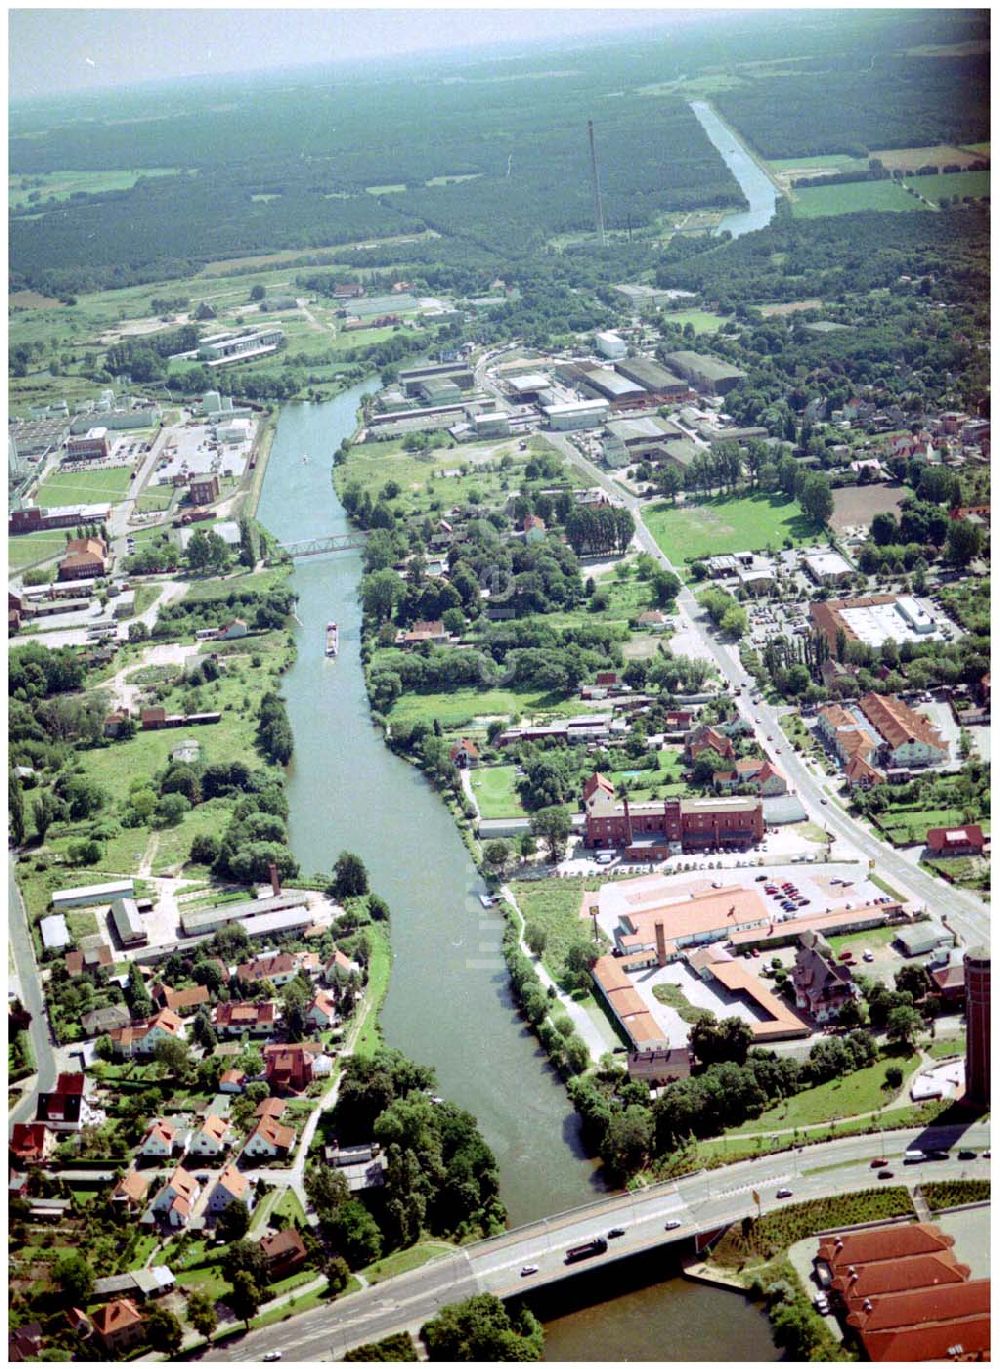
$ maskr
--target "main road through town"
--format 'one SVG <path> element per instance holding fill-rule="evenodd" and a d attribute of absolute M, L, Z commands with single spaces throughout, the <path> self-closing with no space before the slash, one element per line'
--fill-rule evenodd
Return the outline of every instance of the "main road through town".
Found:
<path fill-rule="evenodd" d="M 904 1166 L 902 1156 L 907 1147 L 990 1146 L 989 1124 L 975 1123 L 967 1128 L 943 1127 L 846 1138 L 799 1150 L 745 1161 L 636 1192 L 606 1198 L 575 1211 L 559 1214 L 476 1244 L 282 1324 L 256 1331 L 205 1354 L 204 1359 L 259 1361 L 265 1353 L 280 1350 L 284 1358 L 299 1361 L 337 1359 L 354 1346 L 421 1325 L 443 1305 L 486 1291 L 502 1297 L 531 1291 L 572 1274 L 655 1249 L 665 1243 L 686 1241 L 739 1219 L 779 1208 L 785 1203 L 866 1189 L 877 1183 L 871 1162 L 886 1160 L 893 1166 L 893 1182 L 911 1186 L 920 1180 L 987 1176 L 989 1161 L 949 1159 Z M 566 1249 L 598 1236 L 607 1239 L 607 1251 L 567 1267 Z M 622 1234 L 609 1239 L 609 1232 L 618 1228 Z"/>
<path fill-rule="evenodd" d="M 797 754 L 781 730 L 779 711 L 766 702 L 750 702 L 758 684 L 739 662 L 738 648 L 722 643 L 689 587 L 685 587 L 678 597 L 678 612 L 685 625 L 697 634 L 725 680 L 736 691 L 740 709 L 753 726 L 757 741 L 785 776 L 813 820 L 874 864 L 877 874 L 910 900 L 946 917 L 949 924 L 968 945 L 989 941 L 989 910 L 973 893 L 944 885 L 877 838 L 866 826 L 846 813 L 820 779 Z M 638 544 L 672 572 L 679 573 L 644 523 L 642 503 L 610 476 L 578 452 L 569 439 L 560 434 L 547 433 L 546 438 L 564 454 L 568 461 L 633 514 Z"/>

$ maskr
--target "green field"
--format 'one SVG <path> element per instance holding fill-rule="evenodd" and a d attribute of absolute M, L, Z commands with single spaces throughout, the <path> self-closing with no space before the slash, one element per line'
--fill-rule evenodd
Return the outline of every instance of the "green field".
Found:
<path fill-rule="evenodd" d="M 900 184 L 890 180 L 854 182 L 796 190 L 791 212 L 795 218 L 811 218 L 853 213 L 871 210 L 880 212 L 926 210 L 927 206 L 920 200 L 906 192 Z M 938 181 L 938 177 L 922 179 Z"/>
<path fill-rule="evenodd" d="M 933 202 L 937 202 L 941 198 L 951 196 L 981 198 L 990 196 L 990 171 L 966 171 L 907 178 L 905 183 L 913 187 Z"/>
<path fill-rule="evenodd" d="M 15 209 L 37 201 L 30 201 L 29 196 L 38 190 L 41 200 L 49 198 L 63 200 L 78 192 L 89 194 L 131 189 L 140 176 L 158 176 L 175 174 L 180 168 L 144 168 L 140 170 L 63 171 L 37 174 L 8 176 L 8 208 Z"/>
<path fill-rule="evenodd" d="M 867 160 L 844 154 L 826 154 L 828 155 L 803 156 L 792 158 L 770 160 L 767 164 L 773 171 L 806 173 L 813 168 L 819 171 L 863 171 L 867 169 Z"/>
<path fill-rule="evenodd" d="M 382 1003 L 388 990 L 392 964 L 392 956 L 388 936 L 383 927 L 373 923 L 368 929 L 372 950 L 368 968 L 369 977 L 361 1010 L 365 1013 L 364 1024 L 355 1043 L 354 1053 L 363 1056 L 373 1055 L 383 1044 L 378 1017 Z"/>
<path fill-rule="evenodd" d="M 127 495 L 132 473 L 128 465 L 94 470 L 71 470 L 63 469 L 53 473 L 46 479 L 35 495 L 35 504 L 47 508 L 78 504 L 117 503 Z"/>
<path fill-rule="evenodd" d="M 431 1260 L 454 1251 L 454 1246 L 440 1241 L 425 1241 L 393 1253 L 366 1267 L 363 1272 L 367 1283 L 374 1284 L 419 1267 Z"/>
<path fill-rule="evenodd" d="M 436 717 L 446 729 L 462 727 L 478 718 L 507 717 L 516 712 L 525 717 L 541 715 L 571 716 L 579 711 L 578 701 L 558 699 L 543 691 L 504 689 L 477 690 L 466 688 L 445 693 L 403 695 L 393 707 L 389 716 L 393 723 L 413 724 L 418 721 L 432 723 Z"/>
<path fill-rule="evenodd" d="M 8 538 L 8 566 L 10 572 L 17 572 L 25 567 L 54 556 L 64 551 L 66 543 L 65 530 L 55 530 L 22 535 Z"/>
<path fill-rule="evenodd" d="M 924 842 L 929 827 L 951 827 L 961 825 L 964 820 L 962 812 L 959 808 L 928 809 L 914 808 L 897 808 L 877 815 L 879 828 L 887 834 L 894 845 L 906 845 Z"/>
<path fill-rule="evenodd" d="M 697 334 L 716 332 L 727 320 L 725 316 L 709 311 L 697 309 L 687 309 L 670 312 L 664 315 L 664 321 L 683 327 L 690 322 Z"/>
<path fill-rule="evenodd" d="M 515 779 L 516 766 L 511 765 L 480 767 L 471 772 L 471 784 L 482 817 L 486 819 L 523 816 L 524 812 L 516 786 Z"/>
<path fill-rule="evenodd" d="M 803 515 L 797 500 L 761 494 L 742 498 L 715 498 L 703 503 L 675 506 L 665 502 L 651 506 L 644 513 L 645 522 L 660 548 L 676 564 L 712 555 L 746 551 L 762 551 L 769 547 L 779 549 L 788 538 L 794 543 L 804 543 L 816 538 L 816 529 Z"/>

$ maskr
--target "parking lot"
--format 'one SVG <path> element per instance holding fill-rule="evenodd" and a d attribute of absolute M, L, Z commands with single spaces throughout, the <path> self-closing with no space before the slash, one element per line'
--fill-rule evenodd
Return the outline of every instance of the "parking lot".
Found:
<path fill-rule="evenodd" d="M 215 474 L 222 478 L 230 477 L 241 478 L 252 450 L 252 440 L 233 444 L 221 444 L 215 441 L 210 427 L 204 424 L 191 424 L 172 428 L 169 432 L 163 448 L 163 452 L 151 481 L 155 485 L 173 484 L 175 477 L 182 477 L 185 481 L 193 477 Z"/>

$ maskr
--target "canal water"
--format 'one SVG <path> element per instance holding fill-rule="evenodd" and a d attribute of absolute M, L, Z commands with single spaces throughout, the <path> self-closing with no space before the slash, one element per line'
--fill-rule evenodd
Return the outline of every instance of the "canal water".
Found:
<path fill-rule="evenodd" d="M 749 206 L 747 210 L 726 215 L 714 231 L 716 235 L 727 229 L 734 238 L 765 227 L 773 218 L 779 193 L 774 184 L 761 168 L 744 145 L 708 104 L 698 101 L 690 103 L 691 108 L 709 138 L 738 182 Z"/>
<path fill-rule="evenodd" d="M 500 946 L 503 920 L 478 902 L 484 887 L 446 807 L 418 772 L 390 752 L 370 720 L 359 653 L 361 616 L 357 592 L 362 566 L 358 551 L 300 560 L 292 582 L 297 595 L 296 660 L 282 681 L 296 744 L 288 781 L 291 845 L 304 874 L 328 873 L 341 850 L 355 850 L 367 864 L 373 887 L 392 907 L 393 971 L 382 1019 L 386 1040 L 416 1060 L 435 1067 L 442 1093 L 474 1114 L 498 1160 L 503 1198 L 513 1226 L 577 1206 L 600 1196 L 603 1186 L 580 1142 L 579 1122 L 558 1079 L 514 1008 Z M 634 1289 L 612 1303 L 571 1312 L 564 1302 L 539 1311 L 553 1335 L 546 1357 L 557 1359 L 695 1359 L 703 1335 L 686 1327 L 712 1325 L 712 1348 L 720 1358 L 772 1359 L 774 1351 L 761 1316 L 738 1296 L 687 1284 L 672 1270 L 651 1288 Z M 323 404 L 291 404 L 282 410 L 264 481 L 258 518 L 276 536 L 287 543 L 351 530 L 331 480 L 332 453 L 354 428 L 364 385 Z M 335 660 L 324 657 L 325 626 L 333 619 L 340 627 L 340 654 Z M 578 1309 L 594 1296 L 582 1291 L 573 1300 Z"/>

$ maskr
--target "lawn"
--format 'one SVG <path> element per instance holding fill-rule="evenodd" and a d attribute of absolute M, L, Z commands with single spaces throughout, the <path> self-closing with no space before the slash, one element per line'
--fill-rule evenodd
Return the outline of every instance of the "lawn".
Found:
<path fill-rule="evenodd" d="M 699 1009 L 692 1005 L 678 985 L 670 984 L 658 984 L 653 987 L 653 993 L 656 1000 L 675 1010 L 684 1022 L 691 1024 L 699 1020 L 704 1014 L 704 1009 Z"/>
<path fill-rule="evenodd" d="M 962 810 L 958 808 L 926 809 L 916 808 L 898 808 L 876 815 L 877 825 L 890 839 L 894 845 L 906 845 L 924 842 L 929 827 L 953 827 L 961 825 L 964 821 Z"/>
<path fill-rule="evenodd" d="M 542 961 L 554 979 L 560 980 L 565 971 L 565 957 L 570 946 L 581 941 L 593 942 L 592 920 L 579 916 L 583 890 L 596 891 L 601 885 L 601 880 L 576 878 L 518 882 L 514 891 L 527 926 L 540 926 L 546 932 L 546 943 L 542 955 Z M 601 932 L 601 950 L 608 949 L 607 937 Z"/>
<path fill-rule="evenodd" d="M 941 1059 L 959 1055 L 964 1055 L 966 1047 L 966 1037 L 964 1033 L 958 1036 L 945 1039 L 934 1039 L 926 1049 L 926 1053 L 933 1059 Z"/>
<path fill-rule="evenodd" d="M 892 926 L 883 926 L 860 932 L 851 933 L 831 934 L 825 937 L 830 946 L 837 954 L 846 949 L 866 948 L 871 947 L 888 946 L 894 941 L 899 929 Z"/>
<path fill-rule="evenodd" d="M 539 714 L 570 716 L 579 712 L 579 701 L 554 698 L 549 692 L 533 690 L 496 689 L 478 691 L 469 687 L 445 693 L 404 694 L 393 707 L 390 714 L 391 722 L 411 725 L 419 720 L 431 724 L 437 718 L 444 728 L 459 728 L 479 718 L 507 717 L 516 712 L 525 717 L 533 717 Z"/>
<path fill-rule="evenodd" d="M 758 1117 L 727 1133 L 731 1137 L 814 1125 L 875 1111 L 896 1096 L 897 1090 L 882 1091 L 886 1070 L 892 1063 L 898 1063 L 904 1071 L 904 1086 L 920 1064 L 919 1056 L 915 1055 L 908 1060 L 904 1057 L 883 1058 L 872 1065 L 802 1092 L 765 1111 Z"/>
<path fill-rule="evenodd" d="M 50 475 L 35 494 L 35 504 L 45 508 L 81 504 L 115 503 L 121 501 L 127 494 L 132 475 L 131 466 L 117 466 L 108 468 L 71 470 L 63 468 Z"/>
<path fill-rule="evenodd" d="M 471 783 L 482 817 L 486 819 L 501 818 L 512 816 L 525 816 L 515 781 L 516 767 L 512 765 L 481 767 L 471 773 Z"/>
<path fill-rule="evenodd" d="M 718 331 L 727 320 L 725 316 L 714 312 L 697 309 L 686 309 L 671 312 L 664 315 L 664 319 L 672 324 L 683 327 L 690 322 L 696 334 L 702 334 Z"/>
<path fill-rule="evenodd" d="M 387 933 L 379 924 L 372 924 L 368 929 L 372 950 L 369 966 L 369 978 L 365 990 L 362 1011 L 364 1015 L 363 1025 L 358 1035 L 354 1049 L 355 1054 L 361 1056 L 372 1056 L 383 1044 L 378 1017 L 382 1003 L 388 991 L 392 962 L 392 956 Z"/>
<path fill-rule="evenodd" d="M 60 554 L 65 550 L 66 538 L 64 530 L 54 530 L 26 534 L 8 538 L 8 565 L 10 573 L 14 573 L 36 563 Z"/>
<path fill-rule="evenodd" d="M 804 516 L 797 501 L 778 496 L 760 494 L 739 498 L 716 497 L 705 502 L 675 506 L 665 502 L 653 505 L 644 512 L 645 522 L 660 548 L 675 564 L 693 561 L 708 555 L 781 548 L 785 542 L 803 543 L 816 539 L 816 529 Z"/>
<path fill-rule="evenodd" d="M 910 194 L 897 182 L 889 180 L 854 182 L 796 190 L 791 212 L 795 218 L 813 218 L 868 211 L 889 212 L 926 211 L 927 207 L 921 200 Z"/>

